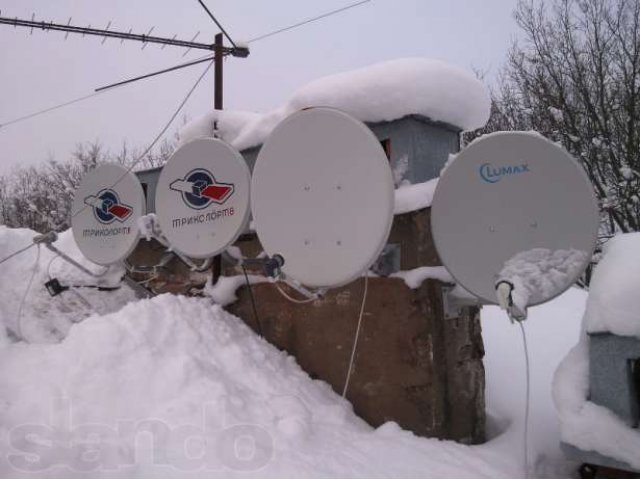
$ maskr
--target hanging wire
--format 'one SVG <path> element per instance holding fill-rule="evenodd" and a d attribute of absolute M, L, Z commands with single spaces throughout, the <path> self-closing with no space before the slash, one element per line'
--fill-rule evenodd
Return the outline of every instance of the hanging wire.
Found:
<path fill-rule="evenodd" d="M 114 87 L 124 85 L 131 82 L 125 81 L 119 83 L 100 88 L 90 94 L 86 95 L 58 104 L 42 109 L 20 117 L 18 117 L 0 124 L 0 130 L 4 127 L 30 119 L 83 101 L 97 96 Z M 194 59 L 194 61 L 168 68 L 150 75 L 172 71 L 176 69 L 204 62 L 208 58 L 212 58 L 210 54 Z M 141 78 L 146 78 L 146 76 L 142 76 Z"/>
<path fill-rule="evenodd" d="M 39 243 L 38 246 L 36 258 L 29 281 L 20 303 L 17 315 L 16 326 L 16 332 L 19 338 L 25 341 L 27 341 L 23 334 L 22 329 L 21 322 L 22 314 L 26 298 L 31 288 L 33 281 L 38 270 L 40 258 L 41 251 Z"/>
<path fill-rule="evenodd" d="M 128 84 L 134 81 L 139 80 L 193 65 L 198 64 L 206 58 L 210 57 L 210 53 L 208 55 L 190 62 L 172 67 L 146 75 L 123 81 L 96 89 L 93 93 L 64 102 L 5 122 L 0 124 L 0 129 L 7 126 L 68 106 L 91 98 L 112 89 L 111 87 L 119 86 Z M 322 14 L 259 36 L 251 39 L 246 43 L 253 43 L 299 27 L 333 15 L 358 6 L 371 1 L 372 0 L 362 0 L 353 4 Z M 195 39 L 200 32 L 197 32 L 191 41 Z M 190 49 L 188 49 L 183 56 L 188 53 Z M 234 46 L 236 45 L 227 37 Z"/>
<path fill-rule="evenodd" d="M 94 92 L 90 94 L 65 102 L 40 110 L 11 120 L 0 124 L 0 129 L 13 124 L 18 123 L 49 112 L 83 101 L 96 96 L 102 93 L 102 91 L 98 92 Z"/>
<path fill-rule="evenodd" d="M 0 260 L 0 264 L 1 264 L 18 255 L 26 251 L 36 245 L 35 243 L 31 243 L 31 244 L 17 251 L 16 251 Z"/>
<path fill-rule="evenodd" d="M 248 290 L 253 311 L 256 326 L 258 330 L 258 334 L 261 336 L 264 336 L 262 326 L 259 318 L 255 300 L 253 293 L 252 286 L 249 280 L 247 272 L 245 266 L 241 265 L 245 280 Z"/>
<path fill-rule="evenodd" d="M 358 6 L 371 1 L 372 0 L 362 0 L 355 3 L 317 16 L 310 18 L 289 26 L 281 28 L 277 30 L 253 38 L 246 43 L 250 43 L 249 44 L 296 28 L 316 21 L 333 15 Z"/>
<path fill-rule="evenodd" d="M 277 282 L 274 285 L 281 295 L 288 300 L 293 303 L 299 304 L 303 304 L 310 303 L 316 300 L 316 298 L 295 299 L 287 293 L 281 288 Z"/>
<path fill-rule="evenodd" d="M 355 360 L 355 356 L 359 339 L 366 300 L 367 296 L 368 288 L 368 272 L 366 272 L 364 278 L 364 289 L 360 311 L 357 326 L 356 332 L 352 349 L 349 364 L 346 378 L 342 394 L 342 398 L 346 398 L 346 396 L 349 386 L 353 368 Z"/>
<path fill-rule="evenodd" d="M 145 150 L 113 184 L 108 188 L 113 188 L 117 185 L 139 164 L 165 133 L 189 99 L 193 93 L 213 64 L 213 60 L 205 69 L 196 81 L 168 121 L 149 146 Z M 87 209 L 90 205 L 84 205 L 81 209 L 71 215 L 72 219 Z"/>
<path fill-rule="evenodd" d="M 524 327 L 522 321 L 517 321 L 521 331 L 525 357 L 526 379 L 526 392 L 525 409 L 523 441 L 523 451 L 524 473 L 526 478 L 529 478 L 528 444 L 528 437 L 530 406 L 530 366 L 528 346 Z"/>
<path fill-rule="evenodd" d="M 232 45 L 235 49 L 237 46 L 233 40 L 231 38 L 226 31 L 207 7 L 204 3 L 203 0 L 197 0 L 206 12 L 208 15 L 215 23 Z"/>

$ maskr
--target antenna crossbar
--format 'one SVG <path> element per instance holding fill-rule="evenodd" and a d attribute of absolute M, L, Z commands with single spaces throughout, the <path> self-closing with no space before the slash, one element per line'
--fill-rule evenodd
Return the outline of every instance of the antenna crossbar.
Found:
<path fill-rule="evenodd" d="M 146 34 L 135 34 L 130 32 L 125 32 L 87 27 L 81 27 L 68 24 L 60 24 L 48 22 L 5 17 L 0 17 L 0 24 L 4 24 L 29 28 L 36 28 L 44 31 L 51 30 L 88 35 L 117 38 L 125 40 L 139 41 L 145 43 L 152 43 L 204 50 L 214 51 L 215 47 L 213 43 L 209 44 L 172 38 L 159 37 Z M 222 53 L 240 57 L 246 57 L 249 53 L 249 49 L 242 47 L 222 47 Z"/>

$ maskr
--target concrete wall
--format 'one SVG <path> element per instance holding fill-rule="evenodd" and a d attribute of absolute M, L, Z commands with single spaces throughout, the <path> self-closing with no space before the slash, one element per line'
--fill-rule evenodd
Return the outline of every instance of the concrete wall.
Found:
<path fill-rule="evenodd" d="M 442 300 L 442 283 L 429 279 L 418 289 L 411 291 L 400 278 L 369 278 L 369 288 L 359 348 L 352 380 L 347 397 L 353 403 L 355 412 L 374 427 L 391 420 L 419 435 L 456 440 L 467 443 L 481 443 L 485 437 L 484 369 L 482 361 L 484 353 L 478 309 L 465 309 L 459 318 L 444 320 Z M 330 290 L 323 299 L 309 304 L 299 305 L 289 302 L 270 284 L 254 285 L 253 289 L 259 313 L 259 325 L 255 320 L 247 291 L 243 287 L 238 293 L 239 301 L 227 307 L 273 344 L 291 354 L 312 377 L 324 380 L 338 393 L 342 392 L 363 293 L 363 278 L 341 288 Z M 395 216 L 389 242 L 400 245 L 402 270 L 440 264 L 430 231 L 430 208 Z M 257 238 L 249 236 L 237 244 L 246 256 L 255 257 L 262 250 Z M 224 270 L 225 276 L 238 275 L 242 272 L 229 264 Z"/>
<path fill-rule="evenodd" d="M 484 380 L 482 340 L 477 310 L 469 311 L 460 318 L 443 321 L 440 281 L 427 281 L 417 290 L 408 289 L 402 280 L 391 278 L 369 278 L 368 292 L 357 352 L 347 397 L 353 405 L 355 413 L 375 427 L 391 420 L 418 435 L 455 440 L 465 443 L 478 443 L 484 441 Z M 255 320 L 246 288 L 238 292 L 239 300 L 228 308 L 275 346 L 289 353 L 311 377 L 325 381 L 340 395 L 344 388 L 364 287 L 364 278 L 347 286 L 332 290 L 320 300 L 304 305 L 293 304 L 286 300 L 270 284 L 259 284 L 252 287 L 259 314 L 259 326 Z M 296 296 L 296 292 L 289 290 L 289 295 Z"/>

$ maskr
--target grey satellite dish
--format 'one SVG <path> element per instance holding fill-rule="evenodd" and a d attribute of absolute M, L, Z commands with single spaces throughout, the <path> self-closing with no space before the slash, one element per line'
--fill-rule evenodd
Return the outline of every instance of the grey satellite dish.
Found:
<path fill-rule="evenodd" d="M 174 249 L 183 254 L 195 258 L 206 258 L 219 254 L 236 240 L 247 224 L 249 213 L 249 202 L 250 172 L 242 156 L 230 146 L 219 139 L 207 138 L 199 138 L 184 145 L 175 152 L 164 167 L 158 181 L 155 201 L 157 218 L 163 234 Z"/>
<path fill-rule="evenodd" d="M 378 256 L 385 245 L 393 219 L 394 186 L 388 160 L 378 140 L 363 123 L 338 110 L 327 108 L 311 108 L 292 114 L 276 127 L 261 149 L 253 171 L 251 204 L 256 232 L 268 256 L 281 255 L 284 259 L 282 270 L 285 275 L 309 287 L 328 288 L 346 284 L 366 272 Z"/>
<path fill-rule="evenodd" d="M 485 303 L 501 303 L 495 287 L 502 281 L 511 285 L 514 303 L 523 308 L 545 302 L 565 291 L 578 279 L 590 261 L 595 246 L 599 220 L 597 201 L 588 177 L 580 166 L 564 149 L 533 132 L 500 132 L 482 137 L 463 150 L 443 173 L 436 189 L 432 206 L 432 228 L 435 245 L 443 263 L 458 283 Z"/>
<path fill-rule="evenodd" d="M 126 258 L 137 245 L 139 234 L 137 221 L 145 212 L 145 205 L 143 189 L 135 175 L 122 166 L 115 164 L 104 164 L 86 174 L 76 191 L 72 206 L 72 215 L 71 222 L 74 238 L 83 255 L 94 263 L 101 265 L 108 265 Z"/>

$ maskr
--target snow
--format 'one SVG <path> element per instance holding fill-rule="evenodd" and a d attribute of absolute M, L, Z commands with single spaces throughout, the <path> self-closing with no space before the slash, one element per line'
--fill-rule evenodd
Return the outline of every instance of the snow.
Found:
<path fill-rule="evenodd" d="M 438 178 L 434 178 L 426 182 L 414 184 L 402 185 L 395 190 L 395 195 L 394 214 L 396 215 L 418 210 L 423 208 L 430 207 L 432 202 L 436 187 L 438 182 Z"/>
<path fill-rule="evenodd" d="M 586 252 L 574 249 L 564 249 L 552 250 L 545 248 L 536 248 L 518 253 L 505 262 L 502 269 L 497 276 L 496 283 L 502 280 L 507 280 L 513 284 L 512 299 L 515 306 L 525 311 L 527 306 L 539 303 L 555 296 L 573 284 L 576 278 L 583 269 L 588 256 Z"/>
<path fill-rule="evenodd" d="M 604 247 L 602 260 L 598 264 L 591 281 L 590 292 L 585 319 L 586 328 L 588 332 L 609 332 L 623 336 L 633 336 L 640 337 L 640 295 L 638 295 L 640 284 L 640 233 L 619 234 L 610 240 Z"/>
<path fill-rule="evenodd" d="M 412 289 L 417 289 L 427 279 L 435 279 L 445 283 L 454 283 L 456 282 L 444 266 L 430 267 L 426 266 L 424 267 L 420 267 L 407 271 L 401 271 L 391 274 L 391 277 L 394 277 L 403 279 L 408 287 Z"/>
<path fill-rule="evenodd" d="M 211 276 L 203 289 L 203 293 L 211 298 L 217 305 L 225 306 L 234 303 L 238 299 L 235 293 L 237 289 L 246 284 L 246 280 L 244 275 L 238 275 L 234 276 L 220 276 L 215 285 L 211 285 Z M 267 277 L 256 275 L 247 275 L 250 285 L 270 281 Z"/>
<path fill-rule="evenodd" d="M 291 114 L 305 108 L 317 106 L 338 108 L 364 122 L 376 122 L 389 121 L 413 114 L 420 115 L 456 126 L 464 130 L 473 130 L 484 126 L 489 117 L 490 109 L 490 98 L 486 88 L 472 73 L 441 61 L 423 58 L 403 58 L 376 64 L 366 67 L 317 79 L 297 90 L 283 106 L 263 114 L 245 112 L 213 111 L 189 123 L 179 134 L 181 144 L 201 136 L 212 136 L 216 127 L 216 134 L 237 149 L 242 150 L 262 144 L 278 123 Z"/>
<path fill-rule="evenodd" d="M 530 478 L 566 478 L 576 475 L 577 464 L 566 459 L 560 449 L 560 430 L 558 416 L 554 407 L 551 387 L 555 370 L 562 359 L 573 346 L 580 333 L 580 323 L 585 307 L 587 292 L 576 288 L 572 288 L 548 303 L 528 308 L 528 318 L 523 324 L 526 332 L 531 364 L 531 406 L 529 426 L 529 444 Z M 485 347 L 486 399 L 489 432 L 503 431 L 502 435 L 493 439 L 495 449 L 522 462 L 522 435 L 525 404 L 525 364 L 521 335 L 518 327 L 510 323 L 506 313 L 497 306 L 484 306 L 481 311 L 482 333 Z"/>
<path fill-rule="evenodd" d="M 640 336 L 640 325 L 638 291 L 640 284 L 640 232 L 617 235 L 606 244 L 602 258 L 595 270 L 592 278 L 583 321 L 583 326 L 579 341 L 558 367 L 553 384 L 554 401 L 561 421 L 562 440 L 585 451 L 594 451 L 629 464 L 636 469 L 640 469 L 640 431 L 627 426 L 625 422 L 608 409 L 588 401 L 589 393 L 589 340 L 587 332 L 597 332 L 608 331 L 619 335 Z"/>
<path fill-rule="evenodd" d="M 24 314 L 25 325 L 39 326 L 29 332 L 45 332 L 58 322 L 66 326 L 46 343 L 6 342 L 0 345 L 0 452 L 0 476 L 64 476 L 151 477 L 156 476 L 237 477 L 515 477 L 523 475 L 521 462 L 524 379 L 522 351 L 518 330 L 496 306 L 482 308 L 490 440 L 483 445 L 471 446 L 417 437 L 391 421 L 374 430 L 353 414 L 351 406 L 323 382 L 309 378 L 291 357 L 262 340 L 240 320 L 205 298 L 188 298 L 167 294 L 148 300 L 135 300 L 127 287 L 112 293 L 86 291 L 88 299 L 110 313 L 93 314 L 76 304 L 68 292 L 51 300 L 40 284 L 50 256 L 43 250 L 37 279 L 29 295 Z M 568 476 L 575 464 L 565 461 L 559 449 L 559 432 L 550 397 L 551 373 L 577 336 L 586 294 L 573 288 L 547 305 L 531 308 L 526 325 L 533 365 L 532 382 L 531 455 L 535 476 Z M 33 249 L 4 264 L 0 272 L 3 288 L 0 309 L 3 321 L 9 328 L 35 259 Z M 5 255 L 29 243 L 34 232 L 1 228 L 0 255 Z M 58 246 L 80 258 L 69 231 L 61 236 Z M 65 280 L 81 273 L 54 262 L 56 275 Z"/>
<path fill-rule="evenodd" d="M 0 345 L 7 343 L 17 336 L 19 331 L 31 342 L 44 343 L 57 342 L 64 338 L 73 324 L 85 318 L 94 312 L 105 313 L 118 309 L 124 304 L 135 299 L 135 293 L 125 284 L 118 291 L 105 292 L 85 288 L 67 291 L 55 297 L 50 296 L 43 285 L 51 277 L 57 277 L 63 285 L 89 285 L 98 283 L 97 279 L 87 275 L 58 257 L 42 245 L 38 256 L 38 247 L 34 247 L 2 264 L 0 268 L 0 306 Z M 27 229 L 11 229 L 0 225 L 0 259 L 32 243 L 33 238 L 37 233 Z M 105 273 L 105 268 L 91 263 L 83 257 L 76 245 L 70 230 L 61 234 L 54 244 L 57 248 L 96 274 Z M 38 258 L 37 268 L 31 287 L 27 292 L 29 281 L 35 266 Z M 26 295 L 18 326 L 19 311 L 21 300 Z M 120 272 L 110 272 L 104 279 L 110 281 L 111 274 L 119 275 Z M 92 307 L 88 307 L 79 295 L 85 298 Z"/>
<path fill-rule="evenodd" d="M 640 430 L 628 427 L 625 422 L 608 409 L 588 401 L 589 379 L 589 339 L 584 333 L 580 340 L 558 367 L 553 383 L 553 397 L 561 422 L 561 437 L 563 441 L 586 451 L 593 451 L 629 464 L 632 468 L 640 470 Z"/>

